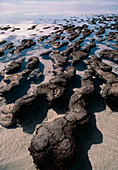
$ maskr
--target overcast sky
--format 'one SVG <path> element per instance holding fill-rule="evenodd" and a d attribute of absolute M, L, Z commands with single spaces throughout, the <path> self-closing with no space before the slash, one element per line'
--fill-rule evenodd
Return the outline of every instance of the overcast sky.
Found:
<path fill-rule="evenodd" d="M 117 13 L 118 15 L 118 0 L 0 0 L 0 13 L 4 14 L 17 13 L 21 12 L 22 13 L 28 15 L 33 15 L 42 14 L 40 15 L 49 14 L 55 14 L 53 15 L 60 14 L 72 15 L 87 14 L 110 14 Z"/>

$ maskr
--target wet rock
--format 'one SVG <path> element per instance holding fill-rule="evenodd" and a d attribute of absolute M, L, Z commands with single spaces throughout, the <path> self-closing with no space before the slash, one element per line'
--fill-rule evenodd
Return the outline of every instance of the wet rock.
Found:
<path fill-rule="evenodd" d="M 14 28 L 10 31 L 13 32 L 17 30 L 20 30 L 20 28 Z"/>
<path fill-rule="evenodd" d="M 52 27 L 48 26 L 46 27 L 42 28 L 44 29 L 48 29 Z"/>
<path fill-rule="evenodd" d="M 27 79 L 33 81 L 39 81 L 43 75 L 42 74 L 40 70 L 41 69 L 34 69 L 29 75 Z"/>
<path fill-rule="evenodd" d="M 2 49 L 3 51 L 9 49 L 13 48 L 14 47 L 13 43 L 8 43 L 2 47 Z"/>
<path fill-rule="evenodd" d="M 108 36 L 107 40 L 113 40 L 114 39 L 116 34 L 114 33 L 116 32 L 109 32 L 107 36 Z"/>
<path fill-rule="evenodd" d="M 46 102 L 47 101 L 50 103 L 48 104 L 54 105 L 61 101 L 61 98 L 64 94 L 67 84 L 72 80 L 75 75 L 75 68 L 71 66 L 69 66 L 63 73 L 57 76 L 56 76 L 48 82 L 46 83 L 41 84 L 37 86 L 36 87 L 32 92 L 28 93 L 22 97 L 17 100 L 16 101 L 13 108 L 12 112 L 13 118 L 14 121 L 15 119 L 15 122 L 19 122 L 19 123 L 24 121 L 24 119 L 29 112 L 32 114 L 33 109 L 38 106 L 39 106 L 40 103 L 44 101 Z"/>
<path fill-rule="evenodd" d="M 106 49 L 102 50 L 99 54 L 101 58 L 102 57 L 116 60 L 117 62 L 118 60 L 118 50 L 115 50 Z"/>
<path fill-rule="evenodd" d="M 91 59 L 85 61 L 86 64 L 90 65 L 90 67 L 96 71 L 99 75 L 100 79 L 101 78 L 106 82 L 111 82 L 115 80 L 116 80 L 116 78 L 113 73 L 109 72 L 112 70 L 112 67 L 109 65 L 102 62 L 102 59 L 97 57 L 98 56 L 93 55 Z"/>
<path fill-rule="evenodd" d="M 68 59 L 67 56 L 64 56 L 59 53 L 60 54 L 55 54 L 51 55 L 52 60 L 53 59 L 56 66 L 63 66 L 67 63 Z"/>
<path fill-rule="evenodd" d="M 73 136 L 71 136 L 72 133 L 74 128 L 76 127 L 72 128 L 73 124 L 68 122 L 66 119 L 67 118 L 59 118 L 50 123 L 45 123 L 40 126 L 37 128 L 36 133 L 37 134 L 32 140 L 29 149 L 31 155 L 33 156 L 34 162 L 37 166 L 39 168 L 42 170 L 45 169 L 58 169 L 56 170 L 63 169 L 68 169 L 72 164 L 74 160 L 76 149 L 76 148 Z M 67 127 L 68 129 L 69 127 L 70 131 L 67 131 L 67 136 L 65 133 Z M 72 137 L 67 137 L 70 136 Z"/>
<path fill-rule="evenodd" d="M 52 41 L 51 44 L 54 48 L 60 48 L 64 46 L 69 44 L 69 42 L 67 41 L 60 43 L 62 42 L 56 41 Z"/>
<path fill-rule="evenodd" d="M 114 44 L 111 46 L 118 49 L 118 42 L 117 44 Z"/>
<path fill-rule="evenodd" d="M 75 32 L 74 35 L 73 35 L 67 39 L 69 39 L 69 41 L 74 41 L 72 40 L 76 39 L 79 35 L 80 34 Z"/>
<path fill-rule="evenodd" d="M 60 53 L 65 56 L 69 56 L 71 53 L 80 49 L 80 45 L 82 41 L 83 40 L 76 40 L 76 41 L 68 46 L 67 46 L 65 50 Z"/>
<path fill-rule="evenodd" d="M 97 39 L 98 43 L 99 42 L 105 41 L 105 39 Z"/>
<path fill-rule="evenodd" d="M 65 70 L 61 67 L 57 67 L 59 68 L 54 69 L 54 71 L 53 71 L 55 75 L 63 74 L 61 73 Z"/>
<path fill-rule="evenodd" d="M 27 29 L 28 30 L 34 30 L 35 29 L 37 25 L 33 25 L 32 27 Z"/>
<path fill-rule="evenodd" d="M 55 30 L 59 29 L 59 27 L 54 27 L 54 31 Z"/>
<path fill-rule="evenodd" d="M 10 83 L 5 86 L 1 89 L 0 90 L 0 94 L 5 95 L 5 94 L 9 94 L 11 92 L 17 87 L 21 84 L 20 83 L 19 80 L 20 82 L 19 78 L 18 80 L 10 82 Z"/>
<path fill-rule="evenodd" d="M 104 99 L 106 103 L 111 109 L 111 110 L 116 111 L 118 108 L 118 80 L 115 81 L 111 83 L 108 83 L 105 85 L 104 86 L 101 93 L 103 98 L 104 98 Z"/>
<path fill-rule="evenodd" d="M 59 34 L 55 34 L 50 40 L 50 42 L 52 42 L 60 39 L 61 35 Z"/>
<path fill-rule="evenodd" d="M 3 70 L 1 73 L 1 74 L 4 78 L 1 83 L 0 86 L 0 94 L 3 95 L 9 94 L 20 85 L 20 82 L 24 75 L 29 74 L 30 70 L 23 70 L 22 72 L 13 74 L 6 75 L 6 71 L 5 73 L 6 70 Z"/>
<path fill-rule="evenodd" d="M 39 58 L 35 56 L 31 57 L 28 59 L 29 62 L 26 66 L 27 69 L 33 69 L 37 67 L 39 63 Z"/>
<path fill-rule="evenodd" d="M 92 38 L 88 40 L 91 42 L 95 41 L 95 38 Z"/>
<path fill-rule="evenodd" d="M 96 47 L 96 44 L 95 43 L 91 43 L 87 45 L 85 45 L 82 49 L 82 51 L 86 53 L 89 53 L 92 48 Z"/>
<path fill-rule="evenodd" d="M 73 60 L 71 62 L 72 65 L 77 64 L 83 59 L 87 57 L 88 55 L 89 54 L 82 51 L 75 51 L 71 53 L 70 56 L 71 56 Z"/>
<path fill-rule="evenodd" d="M 51 36 L 49 35 L 43 35 L 45 36 L 41 36 L 38 40 L 39 42 L 43 42 L 42 41 L 49 38 Z"/>
<path fill-rule="evenodd" d="M 94 34 L 97 36 L 101 34 L 104 34 L 105 32 L 105 27 L 100 27 L 100 30 Z"/>
<path fill-rule="evenodd" d="M 11 74 L 15 73 L 20 70 L 21 66 L 21 61 L 11 61 L 11 62 L 7 64 L 5 70 L 6 70 L 6 74 Z"/>
<path fill-rule="evenodd" d="M 59 46 L 60 42 L 58 41 L 52 41 L 51 44 L 53 47 L 54 48 L 59 48 Z"/>
<path fill-rule="evenodd" d="M 44 169 L 67 169 L 73 164 L 76 154 L 76 148 L 77 146 L 76 139 L 77 133 L 78 135 L 81 130 L 81 128 L 85 127 L 88 123 L 90 121 L 90 117 L 88 113 L 84 108 L 86 104 L 83 97 L 83 89 L 80 89 L 82 90 L 76 92 L 71 96 L 69 104 L 69 110 L 67 114 L 64 117 L 58 118 L 51 122 L 45 122 L 37 127 L 36 132 L 34 136 L 31 141 L 31 143 L 29 149 L 31 155 L 32 155 L 34 162 L 37 166 L 39 168 L 43 170 Z M 84 92 L 85 97 L 89 96 L 89 91 L 87 94 Z"/>
<path fill-rule="evenodd" d="M 82 32 L 82 34 L 84 38 L 88 36 L 95 31 L 93 30 L 87 29 L 83 29 L 85 30 Z"/>
<path fill-rule="evenodd" d="M 27 49 L 36 44 L 36 42 L 35 42 L 31 39 L 24 39 L 21 41 L 21 45 L 16 47 L 16 48 L 10 51 L 10 53 L 17 54 L 19 54 L 22 50 Z"/>
<path fill-rule="evenodd" d="M 61 52 L 58 50 L 53 50 L 50 54 L 50 56 L 53 56 L 55 54 L 59 54 Z"/>
<path fill-rule="evenodd" d="M 0 41 L 0 45 L 4 44 L 8 41 L 2 40 L 4 41 Z"/>
<path fill-rule="evenodd" d="M 5 54 L 4 53 L 1 49 L 0 53 L 0 57 L 1 57 Z"/>
<path fill-rule="evenodd" d="M 5 31 L 9 29 L 11 29 L 11 27 L 10 26 L 6 26 L 4 27 L 0 27 L 0 30 L 5 30 Z"/>

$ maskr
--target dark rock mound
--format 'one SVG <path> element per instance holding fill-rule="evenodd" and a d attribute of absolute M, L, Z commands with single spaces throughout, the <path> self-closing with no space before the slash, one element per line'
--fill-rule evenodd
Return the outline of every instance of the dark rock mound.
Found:
<path fill-rule="evenodd" d="M 51 36 L 49 35 L 43 35 L 45 36 L 41 36 L 38 40 L 39 42 L 43 42 L 42 41 L 49 38 Z"/>
<path fill-rule="evenodd" d="M 96 47 L 96 44 L 95 43 L 91 43 L 87 45 L 85 45 L 82 49 L 82 51 L 86 53 L 89 53 L 92 48 Z"/>
<path fill-rule="evenodd" d="M 55 66 L 64 66 L 67 62 L 68 60 L 67 56 L 64 56 L 59 53 L 51 55 L 51 58 L 54 60 Z"/>
<path fill-rule="evenodd" d="M 6 64 L 6 68 L 5 71 L 6 69 L 6 74 L 10 74 L 15 73 L 20 70 L 21 66 L 21 61 L 11 61 L 7 66 Z"/>
<path fill-rule="evenodd" d="M 118 80 L 111 83 L 108 83 L 105 85 L 104 86 L 101 93 L 103 98 L 104 98 L 106 103 L 111 109 L 111 110 L 115 111 L 118 110 Z"/>
<path fill-rule="evenodd" d="M 64 117 L 58 118 L 51 122 L 46 122 L 40 125 L 39 126 L 36 131 L 35 135 L 31 141 L 31 143 L 29 149 L 31 155 L 32 155 L 34 162 L 37 166 L 39 168 L 43 170 L 44 169 L 50 169 L 48 170 L 57 169 L 62 169 L 66 170 L 73 164 L 75 156 L 76 156 L 76 136 L 88 123 L 90 119 L 90 117 L 88 113 L 85 109 L 86 103 L 85 98 L 88 98 L 93 93 L 94 89 L 94 87 L 91 80 L 92 74 L 93 73 L 90 69 L 90 71 L 86 71 L 86 74 L 84 78 L 83 77 L 83 82 L 82 87 L 71 96 L 69 104 L 69 110 L 67 114 Z M 86 81 L 89 81 L 90 86 L 89 87 L 88 89 L 86 83 Z"/>
<path fill-rule="evenodd" d="M 1 58 L 4 54 L 4 52 L 2 51 L 0 51 L 0 56 Z"/>
<path fill-rule="evenodd" d="M 0 41 L 0 45 L 4 44 L 8 41 L 2 40 L 4 41 Z"/>
<path fill-rule="evenodd" d="M 35 29 L 37 25 L 33 25 L 33 26 L 27 29 L 28 30 L 34 30 Z"/>
<path fill-rule="evenodd" d="M 105 49 L 101 51 L 99 55 L 101 56 L 99 57 L 102 57 L 112 59 L 118 61 L 118 50 L 115 50 Z"/>
<path fill-rule="evenodd" d="M 70 54 L 70 56 L 71 56 L 73 60 L 71 62 L 72 65 L 77 64 L 83 59 L 87 57 L 88 57 L 88 53 L 85 52 L 81 50 L 79 51 L 75 51 Z"/>
<path fill-rule="evenodd" d="M 18 99 L 14 104 L 14 106 L 11 113 L 13 118 L 13 123 L 21 123 L 24 121 L 24 117 L 28 117 L 26 116 L 30 113 L 32 114 L 34 108 L 40 106 L 40 105 L 42 102 L 43 101 L 47 102 L 48 100 L 48 104 L 53 105 L 57 104 L 60 100 L 61 103 L 61 97 L 63 96 L 67 85 L 72 79 L 75 75 L 75 68 L 71 66 L 69 66 L 63 73 L 57 76 L 56 76 L 47 83 L 44 83 L 40 85 L 36 86 L 36 88 L 34 89 L 30 89 L 31 93 L 29 93 Z M 19 84 L 20 79 L 16 79 Z M 14 80 L 13 83 L 15 84 Z M 12 83 L 11 81 L 10 86 Z M 22 76 L 21 77 L 22 79 Z"/>
<path fill-rule="evenodd" d="M 29 62 L 26 66 L 27 69 L 33 69 L 37 67 L 39 63 L 39 58 L 35 56 L 31 57 L 28 59 Z"/>
<path fill-rule="evenodd" d="M 10 51 L 10 53 L 17 54 L 19 54 L 22 50 L 27 49 L 36 44 L 36 42 L 35 42 L 31 39 L 24 39 L 21 41 L 21 45 L 16 47 L 16 48 Z"/>

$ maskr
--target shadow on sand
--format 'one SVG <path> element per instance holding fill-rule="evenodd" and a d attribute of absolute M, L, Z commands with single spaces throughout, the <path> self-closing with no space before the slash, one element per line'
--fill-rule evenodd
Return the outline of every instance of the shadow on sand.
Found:
<path fill-rule="evenodd" d="M 102 101 L 102 97 L 101 99 L 96 97 L 93 98 L 93 99 L 89 101 L 88 107 L 87 109 L 91 116 L 91 120 L 89 125 L 85 130 L 81 131 L 81 132 L 77 138 L 78 147 L 77 148 L 77 156 L 75 162 L 71 168 L 68 170 L 92 170 L 92 166 L 90 161 L 89 158 L 88 153 L 92 146 L 93 145 L 99 144 L 103 142 L 103 136 L 101 131 L 97 128 L 96 123 L 96 119 L 94 113 L 97 112 L 99 113 L 100 112 L 104 110 L 105 108 L 104 102 Z"/>

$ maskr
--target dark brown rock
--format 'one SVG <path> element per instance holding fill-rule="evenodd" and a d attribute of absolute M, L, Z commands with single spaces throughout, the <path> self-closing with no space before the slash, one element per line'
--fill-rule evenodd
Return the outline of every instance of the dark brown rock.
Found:
<path fill-rule="evenodd" d="M 52 60 L 53 59 L 56 66 L 63 66 L 67 63 L 68 59 L 67 56 L 64 56 L 59 53 L 60 54 L 55 54 L 51 55 Z"/>
<path fill-rule="evenodd" d="M 2 51 L 0 51 L 0 56 L 1 58 L 4 54 L 4 52 Z"/>
<path fill-rule="evenodd" d="M 22 50 L 27 49 L 36 44 L 32 39 L 24 39 L 21 41 L 21 45 L 16 47 L 16 48 L 10 51 L 10 53 L 17 54 L 19 54 Z"/>
<path fill-rule="evenodd" d="M 0 45 L 1 45 L 7 42 L 8 41 L 2 40 L 4 41 L 0 41 Z"/>
<path fill-rule="evenodd" d="M 31 57 L 28 59 L 29 62 L 26 66 L 27 69 L 33 69 L 37 67 L 39 63 L 39 58 L 35 56 Z"/>
<path fill-rule="evenodd" d="M 31 141 L 31 143 L 29 149 L 31 155 L 32 155 L 34 162 L 37 166 L 39 168 L 43 170 L 44 169 L 50 169 L 48 170 L 55 169 L 62 169 L 66 170 L 67 169 L 71 166 L 74 161 L 74 160 L 76 153 L 76 138 L 77 132 L 79 133 L 84 126 L 88 124 L 90 117 L 88 113 L 85 109 L 86 104 L 84 100 L 85 100 L 86 96 L 87 98 L 93 90 L 86 93 L 82 90 L 86 88 L 85 87 L 84 85 L 80 90 L 76 92 L 71 96 L 69 104 L 69 112 L 64 117 L 58 118 L 51 122 L 46 122 L 39 126 L 36 131 L 35 135 Z M 88 77 L 89 80 L 91 73 L 91 72 L 87 71 L 86 73 L 90 74 Z"/>
<path fill-rule="evenodd" d="M 116 60 L 117 62 L 118 60 L 118 50 L 115 50 L 106 49 L 102 50 L 99 54 L 101 58 L 102 57 Z"/>
<path fill-rule="evenodd" d="M 6 70 L 6 74 L 10 74 L 15 73 L 20 70 L 21 66 L 21 62 L 19 61 L 11 61 L 10 63 L 6 65 L 6 69 L 4 70 Z"/>
<path fill-rule="evenodd" d="M 49 38 L 51 36 L 49 35 L 43 35 L 45 36 L 41 36 L 38 40 L 39 42 L 43 42 L 42 41 Z"/>
<path fill-rule="evenodd" d="M 70 56 L 71 56 L 73 60 L 71 61 L 72 65 L 79 63 L 80 61 L 88 56 L 88 53 L 86 53 L 80 50 L 81 51 L 76 51 L 71 53 Z"/>
<path fill-rule="evenodd" d="M 111 110 L 116 111 L 118 108 L 118 81 L 117 80 L 111 83 L 108 83 L 105 85 L 104 86 L 101 93 L 103 98 L 104 98 L 106 103 L 111 109 Z"/>

